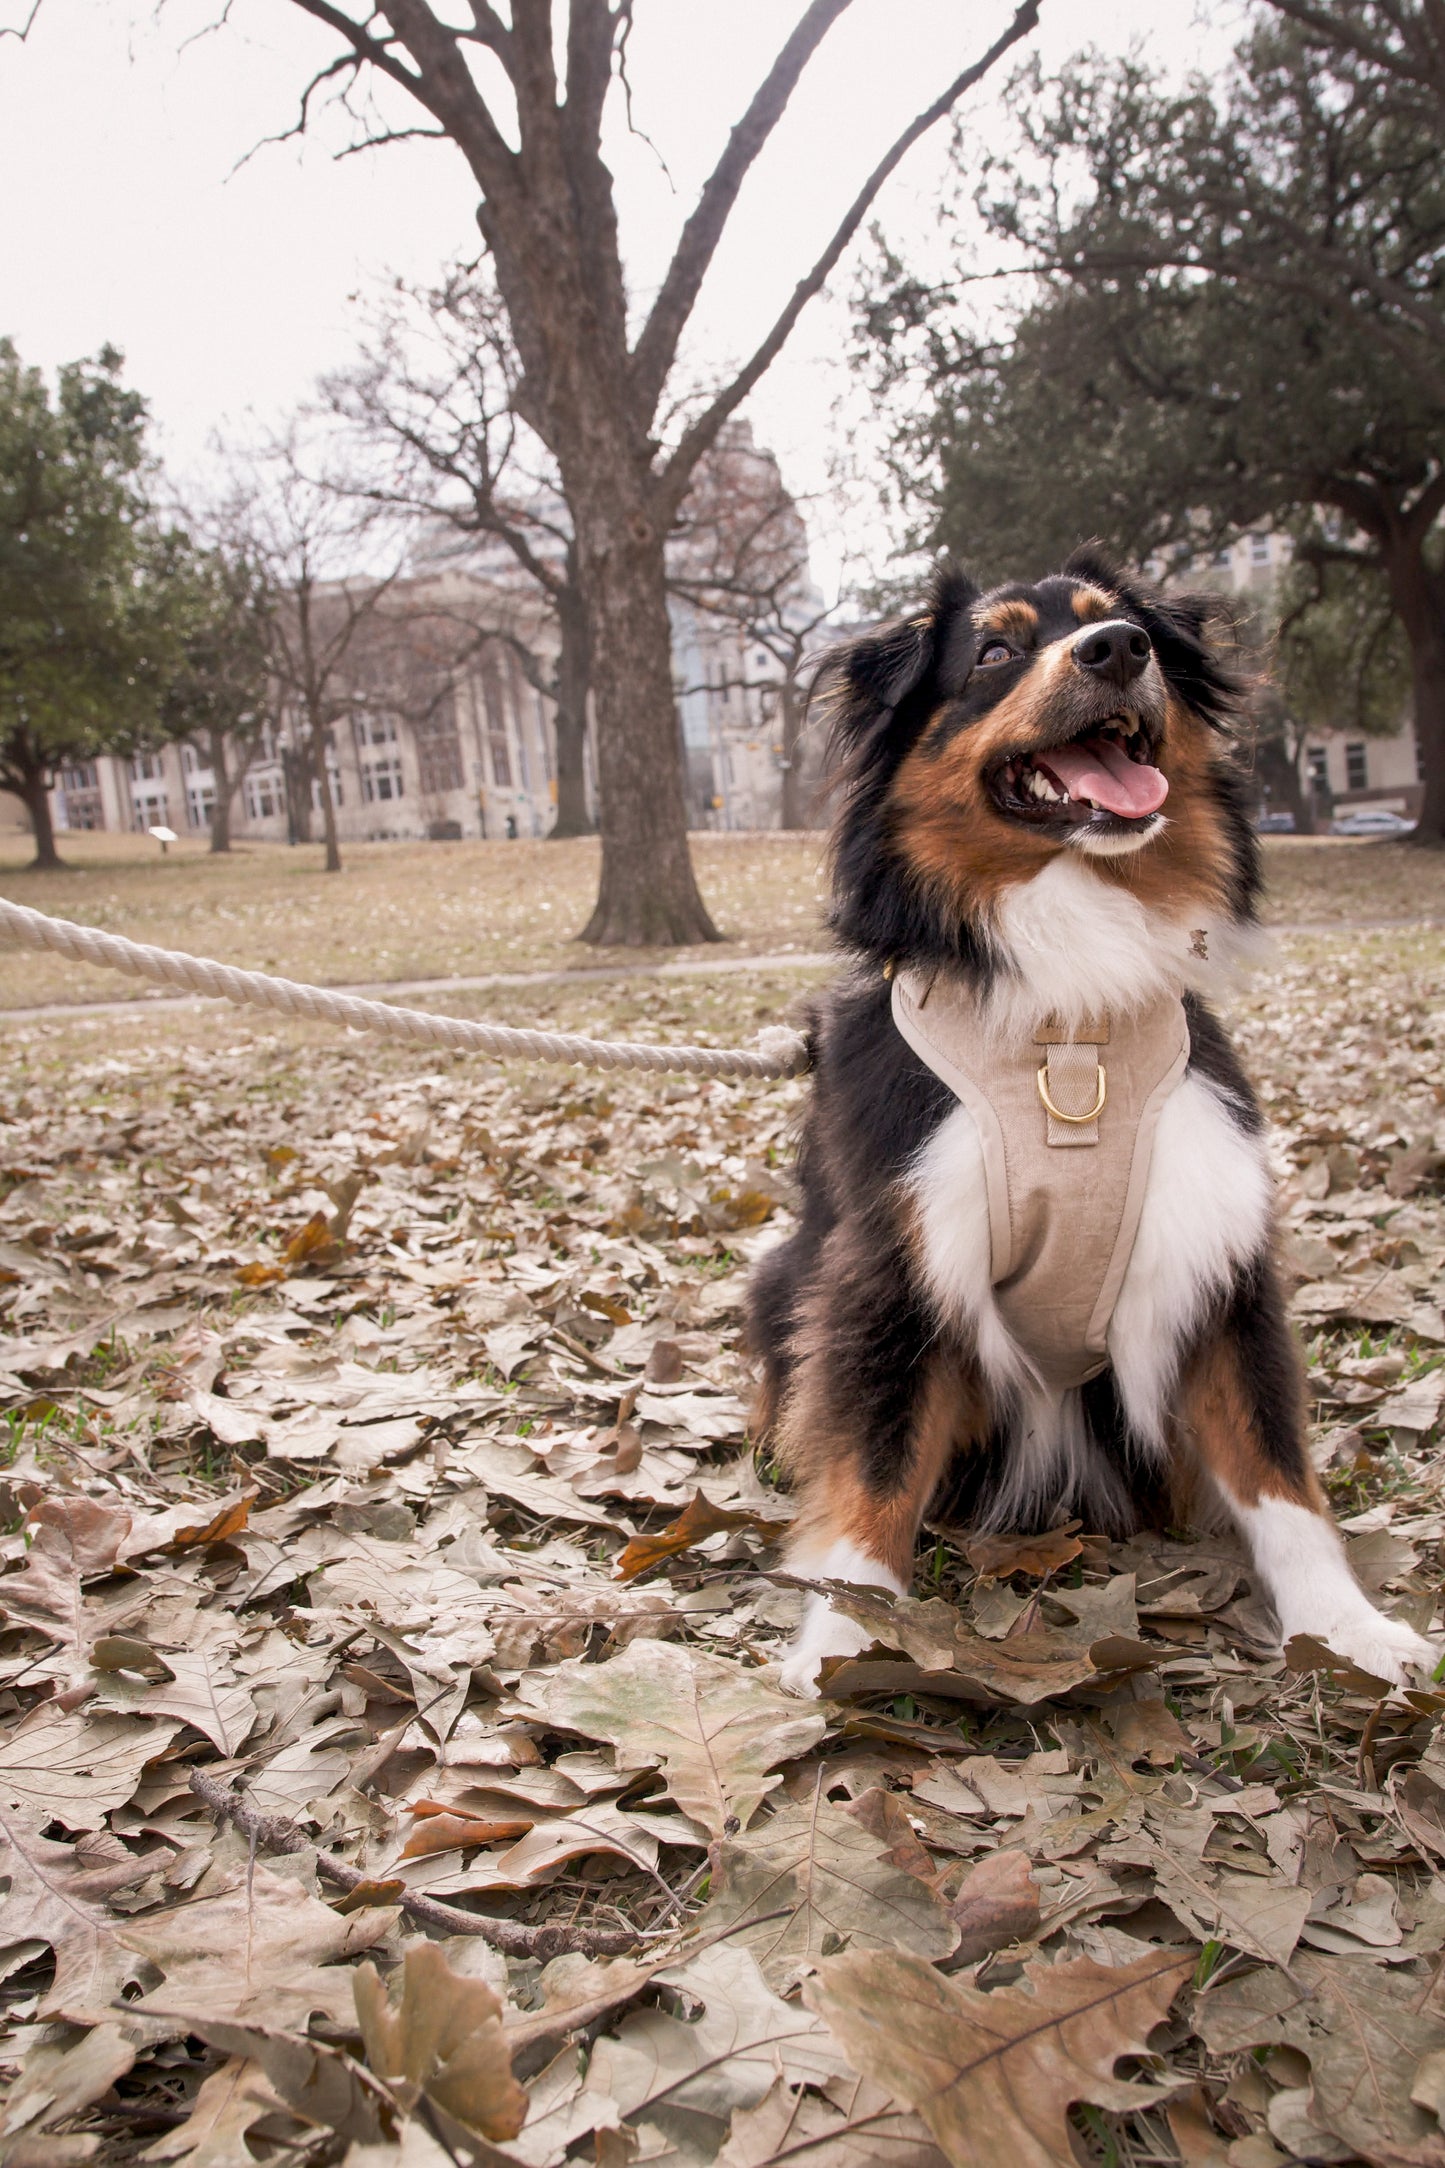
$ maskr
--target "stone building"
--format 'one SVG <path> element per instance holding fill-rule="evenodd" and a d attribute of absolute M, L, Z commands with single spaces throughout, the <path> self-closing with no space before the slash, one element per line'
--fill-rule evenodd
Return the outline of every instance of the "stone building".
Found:
<path fill-rule="evenodd" d="M 1342 813 L 1354 808 L 1370 807 L 1416 817 L 1423 797 L 1423 771 L 1408 699 L 1402 699 L 1400 725 L 1394 735 L 1363 737 L 1346 728 L 1305 740 L 1303 779 L 1322 813 Z M 1264 531 L 1246 534 L 1190 569 L 1191 584 L 1229 588 L 1235 594 L 1266 590 L 1290 562 L 1290 539 Z"/>
<path fill-rule="evenodd" d="M 395 583 L 348 661 L 328 731 L 327 763 L 340 841 L 543 836 L 551 825 L 556 796 L 555 709 L 544 691 L 555 666 L 557 633 L 536 591 L 501 546 L 464 545 L 439 528 L 419 539 L 410 576 Z M 690 822 L 701 829 L 777 828 L 782 806 L 784 679 L 802 669 L 805 633 L 824 613 L 808 578 L 806 530 L 769 453 L 755 449 L 747 423 L 733 423 L 715 456 L 728 507 L 765 499 L 775 523 L 781 505 L 788 562 L 771 561 L 756 593 L 743 596 L 735 578 L 722 593 L 718 550 L 693 529 L 675 550 L 679 582 L 669 604 Z M 56 829 L 134 830 L 161 826 L 199 837 L 209 826 L 217 779 L 196 745 L 167 743 L 130 757 L 106 755 L 62 769 L 51 792 Z M 232 839 L 283 842 L 320 838 L 320 799 L 298 718 L 279 696 L 232 801 Z M 25 826 L 19 803 L 0 793 L 0 825 Z M 596 750 L 588 743 L 588 797 L 596 810 Z"/>

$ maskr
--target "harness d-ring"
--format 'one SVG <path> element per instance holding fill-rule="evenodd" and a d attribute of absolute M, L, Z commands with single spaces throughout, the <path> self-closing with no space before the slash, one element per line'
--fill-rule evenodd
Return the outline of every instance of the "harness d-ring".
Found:
<path fill-rule="evenodd" d="M 1106 1103 L 1107 1087 L 1106 1071 L 1102 1063 L 1097 1064 L 1097 1098 L 1094 1106 L 1085 1113 L 1069 1114 L 1058 1108 L 1050 1095 L 1047 1079 L 1048 1072 L 1046 1063 L 1037 1070 L 1037 1082 L 1039 1095 L 1047 1111 L 1052 1118 L 1068 1124 L 1081 1125 L 1093 1122 L 1102 1111 Z"/>

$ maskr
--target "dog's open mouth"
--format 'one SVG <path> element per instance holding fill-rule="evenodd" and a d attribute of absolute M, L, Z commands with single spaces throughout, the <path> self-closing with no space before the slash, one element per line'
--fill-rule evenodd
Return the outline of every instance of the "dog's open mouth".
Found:
<path fill-rule="evenodd" d="M 1106 825 L 1144 826 L 1158 813 L 1168 794 L 1168 780 L 1152 762 L 1155 747 L 1147 726 L 1132 716 L 1119 713 L 1064 743 L 1012 756 L 997 769 L 990 781 L 995 802 L 1009 817 L 1057 826 Z"/>

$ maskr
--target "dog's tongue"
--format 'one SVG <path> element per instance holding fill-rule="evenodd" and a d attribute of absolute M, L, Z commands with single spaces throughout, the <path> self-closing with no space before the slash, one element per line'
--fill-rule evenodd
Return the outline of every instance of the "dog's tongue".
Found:
<path fill-rule="evenodd" d="M 1158 768 L 1132 760 L 1119 744 L 1100 736 L 1051 748 L 1037 759 L 1074 800 L 1092 799 L 1098 806 L 1123 817 L 1140 818 L 1158 811 L 1167 797 L 1168 781 Z"/>

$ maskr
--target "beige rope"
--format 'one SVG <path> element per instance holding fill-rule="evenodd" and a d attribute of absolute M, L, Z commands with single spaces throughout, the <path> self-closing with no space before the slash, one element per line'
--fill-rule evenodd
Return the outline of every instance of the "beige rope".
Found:
<path fill-rule="evenodd" d="M 396 1006 L 224 965 L 218 962 L 135 942 L 0 899 L 0 937 L 184 990 L 295 1016 L 314 1017 L 399 1040 L 505 1057 L 518 1056 L 608 1070 L 678 1071 L 706 1076 L 794 1077 L 810 1067 L 806 1041 L 798 1032 L 779 1026 L 764 1028 L 754 1049 L 596 1041 L 587 1037 L 481 1023 Z"/>

